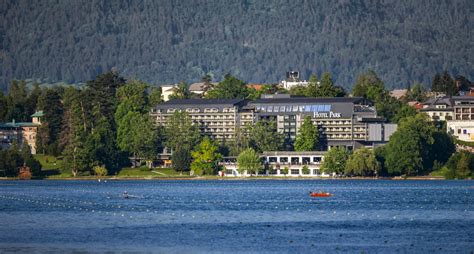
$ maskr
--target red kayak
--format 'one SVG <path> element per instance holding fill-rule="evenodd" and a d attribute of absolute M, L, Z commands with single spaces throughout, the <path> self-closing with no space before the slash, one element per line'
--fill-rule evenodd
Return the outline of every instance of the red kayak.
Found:
<path fill-rule="evenodd" d="M 310 195 L 312 197 L 328 197 L 332 196 L 332 194 L 327 192 L 311 192 Z"/>

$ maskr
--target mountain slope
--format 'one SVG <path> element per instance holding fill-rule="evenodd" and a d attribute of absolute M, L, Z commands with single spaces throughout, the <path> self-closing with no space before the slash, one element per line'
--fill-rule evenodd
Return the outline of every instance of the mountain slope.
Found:
<path fill-rule="evenodd" d="M 351 88 L 358 73 L 371 68 L 379 74 L 389 87 L 404 87 L 415 80 L 429 84 L 433 75 L 445 69 L 455 75 L 461 74 L 472 80 L 474 76 L 473 54 L 474 50 L 473 21 L 474 2 L 467 0 L 437 1 L 360 0 L 314 1 L 304 0 L 288 1 L 232 0 L 210 1 L 206 0 L 186 1 L 126 1 L 71 0 L 67 1 L 4 0 L 0 2 L 0 88 L 4 88 L 14 78 L 18 79 L 35 78 L 50 82 L 83 82 L 93 78 L 99 73 L 115 68 L 125 76 L 138 78 L 154 83 L 164 83 L 199 80 L 204 73 L 212 73 L 218 81 L 227 71 L 249 82 L 276 82 L 282 79 L 286 70 L 299 70 L 304 78 L 309 78 L 310 73 L 331 72 L 337 84 Z"/>

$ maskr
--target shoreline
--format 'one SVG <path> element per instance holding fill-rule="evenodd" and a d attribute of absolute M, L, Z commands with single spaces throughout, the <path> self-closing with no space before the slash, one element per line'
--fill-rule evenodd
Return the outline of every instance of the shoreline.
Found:
<path fill-rule="evenodd" d="M 265 176 L 241 177 L 188 177 L 183 177 L 84 177 L 44 178 L 32 178 L 33 181 L 38 180 L 56 181 L 60 180 L 71 181 L 77 180 L 84 181 L 102 181 L 106 180 L 113 181 L 128 181 L 132 180 L 149 181 L 165 181 L 169 180 L 174 181 L 204 181 L 208 180 L 219 181 L 239 181 L 246 180 L 250 181 L 257 180 L 291 180 L 295 181 L 306 180 L 375 180 L 392 180 L 396 181 L 405 180 L 422 180 L 426 181 L 441 180 L 447 180 L 442 177 L 424 176 L 406 177 L 408 178 L 398 177 L 380 177 L 376 178 L 372 177 L 345 177 L 341 178 L 333 177 L 269 177 Z M 17 177 L 0 177 L 0 181 L 5 181 L 22 180 Z M 473 180 L 471 179 L 463 179 L 466 180 Z"/>

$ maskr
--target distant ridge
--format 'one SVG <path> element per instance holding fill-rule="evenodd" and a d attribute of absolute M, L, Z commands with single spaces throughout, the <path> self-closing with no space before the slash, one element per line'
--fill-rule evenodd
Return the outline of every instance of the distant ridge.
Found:
<path fill-rule="evenodd" d="M 198 81 L 206 73 L 211 73 L 217 81 L 228 72 L 248 82 L 279 82 L 287 70 L 300 70 L 303 79 L 308 79 L 311 73 L 331 72 L 336 83 L 347 88 L 352 86 L 358 73 L 371 69 L 376 71 L 389 88 L 405 87 L 416 80 L 428 85 L 436 72 L 447 70 L 453 75 L 462 75 L 474 80 L 474 21 L 472 0 L 432 1 L 425 0 L 409 1 L 388 0 L 384 1 L 308 1 L 304 0 L 284 1 L 221 0 L 217 1 L 140 1 L 128 0 L 106 1 L 90 0 L 54 1 L 3 0 L 0 5 L 0 90 L 5 90 L 12 79 L 40 79 L 48 83 L 62 82 L 79 83 L 92 79 L 98 74 L 114 68 L 126 77 L 137 78 L 156 84 Z"/>

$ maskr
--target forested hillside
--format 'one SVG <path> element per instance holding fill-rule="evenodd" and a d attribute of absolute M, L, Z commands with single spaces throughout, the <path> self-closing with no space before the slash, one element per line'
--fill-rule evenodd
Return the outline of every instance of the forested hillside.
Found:
<path fill-rule="evenodd" d="M 383 79 L 388 87 L 404 87 L 416 80 L 428 85 L 435 73 L 447 70 L 453 75 L 461 74 L 472 80 L 474 76 L 474 15 L 474 2 L 470 0 L 434 1 L 423 0 L 411 1 L 387 0 L 376 1 L 366 0 L 353 1 L 345 0 L 323 1 L 295 0 L 282 1 L 258 0 L 196 0 L 150 1 L 121 0 L 113 1 L 82 0 L 1 0 L 0 8 L 0 90 L 5 90 L 12 79 L 40 79 L 44 82 L 82 82 L 93 79 L 96 75 L 114 68 L 126 77 L 137 78 L 156 84 L 199 80 L 206 73 L 212 74 L 215 80 L 220 80 L 228 72 L 248 82 L 279 82 L 287 70 L 299 70 L 306 80 L 311 73 L 331 72 L 336 84 L 349 88 L 353 85 L 358 73 L 372 69 Z"/>

